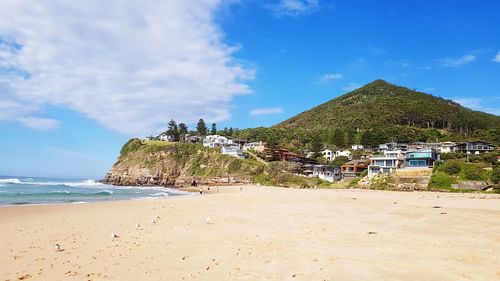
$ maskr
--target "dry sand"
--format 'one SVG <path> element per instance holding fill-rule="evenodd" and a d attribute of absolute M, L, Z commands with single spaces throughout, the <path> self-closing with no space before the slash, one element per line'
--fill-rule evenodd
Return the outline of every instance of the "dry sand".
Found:
<path fill-rule="evenodd" d="M 128 201 L 67 205 L 8 207 L 0 208 L 0 280 L 344 280 L 500 280 L 500 197 L 495 195 L 426 193 L 408 193 L 349 190 L 306 190 L 258 187 L 224 187 L 220 193 L 200 196 L 177 197 L 159 200 Z M 55 243 L 60 243 L 65 251 L 54 252 Z M 120 237 L 112 239 L 112 231 Z"/>

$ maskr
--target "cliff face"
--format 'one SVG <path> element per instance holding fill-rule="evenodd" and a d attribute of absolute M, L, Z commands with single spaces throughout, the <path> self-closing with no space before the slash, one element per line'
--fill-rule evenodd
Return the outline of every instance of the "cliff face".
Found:
<path fill-rule="evenodd" d="M 118 159 L 104 179 L 105 183 L 118 185 L 157 186 L 176 186 L 189 185 L 194 179 L 199 183 L 209 184 L 232 183 L 250 183 L 255 175 L 262 173 L 266 166 L 253 159 L 239 159 L 220 154 L 216 149 L 204 148 L 200 145 L 188 143 L 171 143 L 156 141 L 144 142 L 138 139 L 132 139 L 123 146 Z"/>

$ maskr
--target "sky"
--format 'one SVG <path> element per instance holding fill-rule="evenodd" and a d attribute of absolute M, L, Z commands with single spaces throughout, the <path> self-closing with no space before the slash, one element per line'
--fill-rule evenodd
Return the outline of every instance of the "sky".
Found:
<path fill-rule="evenodd" d="M 424 0 L 399 1 L 395 0 L 268 0 L 209 0 L 123 1 L 0 0 L 0 175 L 45 177 L 101 178 L 115 161 L 123 144 L 132 137 L 141 137 L 162 132 L 171 118 L 195 128 L 195 121 L 202 117 L 209 123 L 216 122 L 219 128 L 232 127 L 242 128 L 272 125 L 370 82 L 379 79 L 456 101 L 469 108 L 500 115 L 500 2 L 495 0 Z"/>

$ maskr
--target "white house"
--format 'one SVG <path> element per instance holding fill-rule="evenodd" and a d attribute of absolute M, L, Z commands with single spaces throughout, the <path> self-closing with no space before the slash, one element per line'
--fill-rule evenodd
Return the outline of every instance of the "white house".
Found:
<path fill-rule="evenodd" d="M 368 167 L 368 177 L 372 177 L 374 175 L 382 173 L 391 173 L 402 166 L 404 162 L 405 156 L 401 151 L 397 150 L 398 151 L 384 151 L 384 156 L 378 156 L 370 157 L 371 163 Z"/>
<path fill-rule="evenodd" d="M 344 156 L 351 160 L 352 158 L 352 153 L 348 150 L 337 150 L 336 152 L 335 150 L 334 160 L 336 157 L 343 156 Z"/>
<path fill-rule="evenodd" d="M 363 150 L 364 148 L 364 146 L 359 144 L 354 144 L 356 145 L 352 145 L 352 150 Z"/>
<path fill-rule="evenodd" d="M 321 150 L 322 157 L 323 157 L 328 161 L 332 161 L 335 157 L 334 152 L 332 150 L 326 149 L 322 151 Z"/>
<path fill-rule="evenodd" d="M 215 135 L 209 135 L 205 137 L 203 141 L 203 146 L 212 148 L 227 145 L 232 145 L 234 141 L 223 136 Z"/>
<path fill-rule="evenodd" d="M 244 151 L 253 150 L 257 152 L 263 152 L 265 149 L 265 143 L 261 141 L 259 142 L 253 142 L 247 143 L 243 145 L 243 149 Z"/>
<path fill-rule="evenodd" d="M 313 169 L 312 177 L 316 177 L 325 180 L 329 182 L 332 182 L 340 180 L 341 176 L 340 175 L 340 171 L 338 167 L 336 167 L 328 165 L 315 165 L 312 167 Z"/>
<path fill-rule="evenodd" d="M 442 142 L 441 145 L 440 149 L 440 153 L 448 153 L 453 152 L 453 147 L 457 145 L 455 142 L 451 142 L 447 141 L 449 142 Z"/>
<path fill-rule="evenodd" d="M 166 141 L 173 141 L 174 137 L 173 136 L 165 135 L 167 134 L 163 134 L 159 136 L 159 140 Z"/>
<path fill-rule="evenodd" d="M 244 152 L 236 145 L 231 145 L 229 146 L 222 146 L 221 149 L 221 154 L 228 155 L 232 156 L 233 157 L 244 159 L 246 156 Z"/>

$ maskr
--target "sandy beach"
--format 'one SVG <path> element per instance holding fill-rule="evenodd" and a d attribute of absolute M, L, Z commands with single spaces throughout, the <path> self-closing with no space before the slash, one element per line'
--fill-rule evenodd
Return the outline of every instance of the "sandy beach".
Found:
<path fill-rule="evenodd" d="M 441 280 L 500 280 L 500 196 L 479 194 L 412 193 L 354 190 L 307 190 L 245 186 L 241 191 L 239 187 L 221 187 L 218 193 L 213 186 L 211 195 L 178 197 L 156 200 L 142 200 L 63 205 L 0 207 L 0 228 L 2 232 L 0 247 L 0 280 Z M 54 251 L 55 243 L 62 245 L 63 251 Z M 112 238 L 111 233 L 120 237 Z"/>

